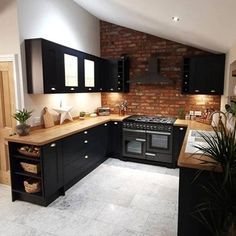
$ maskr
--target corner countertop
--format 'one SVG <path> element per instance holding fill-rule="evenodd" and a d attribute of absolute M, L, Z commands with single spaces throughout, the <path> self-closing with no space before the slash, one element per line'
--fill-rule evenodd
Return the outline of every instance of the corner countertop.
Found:
<path fill-rule="evenodd" d="M 191 130 L 195 130 L 212 131 L 212 127 L 209 125 L 197 122 L 198 121 L 185 120 L 181 120 L 177 119 L 175 123 L 175 126 L 188 126 L 185 136 L 178 160 L 178 166 L 181 167 L 191 168 L 203 170 L 209 170 L 220 171 L 219 167 L 213 164 L 202 164 L 200 160 L 199 159 L 201 156 L 201 160 L 208 160 L 213 161 L 209 157 L 198 154 L 185 153 L 185 150 L 187 143 L 189 132 Z"/>
<path fill-rule="evenodd" d="M 69 122 L 61 125 L 57 125 L 53 127 L 49 128 L 38 129 L 30 132 L 30 135 L 26 136 L 18 136 L 20 135 L 9 136 L 5 138 L 7 141 L 12 142 L 28 144 L 32 145 L 41 146 L 55 141 L 71 135 L 85 130 L 110 121 L 120 121 L 129 116 L 110 115 L 108 116 L 99 116 L 95 117 L 87 118 L 84 120 L 74 120 L 73 122 Z"/>

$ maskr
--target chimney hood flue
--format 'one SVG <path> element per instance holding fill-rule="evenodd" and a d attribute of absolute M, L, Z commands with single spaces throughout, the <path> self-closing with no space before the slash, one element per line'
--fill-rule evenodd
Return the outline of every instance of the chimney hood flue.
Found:
<path fill-rule="evenodd" d="M 160 59 L 156 57 L 150 57 L 148 61 L 148 70 L 147 72 L 139 76 L 135 79 L 127 81 L 130 83 L 143 84 L 149 84 L 164 85 L 168 85 L 173 84 L 173 81 L 171 79 L 164 77 L 160 74 L 160 69 L 159 65 L 160 63 Z"/>

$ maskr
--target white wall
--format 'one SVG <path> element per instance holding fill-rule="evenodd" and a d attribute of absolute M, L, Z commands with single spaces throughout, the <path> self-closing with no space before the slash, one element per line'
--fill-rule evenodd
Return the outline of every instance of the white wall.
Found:
<path fill-rule="evenodd" d="M 59 94 L 45 95 L 31 95 L 27 94 L 26 89 L 25 57 L 24 52 L 24 39 L 35 38 L 44 38 L 66 46 L 98 56 L 100 55 L 100 35 L 99 20 L 80 7 L 74 2 L 70 0 L 17 0 L 18 6 L 20 37 L 22 57 L 25 98 L 25 106 L 27 109 L 34 110 L 33 117 L 37 117 L 41 115 L 42 108 L 46 106 L 50 109 L 59 105 L 59 100 L 62 99 L 64 105 L 69 105 L 73 106 L 72 115 L 77 116 L 80 111 L 93 112 L 97 107 L 101 106 L 101 93 L 89 94 L 66 94 L 57 95 Z"/>
<path fill-rule="evenodd" d="M 23 98 L 22 83 L 21 62 L 21 58 L 20 51 L 21 53 L 20 45 L 19 32 L 17 12 L 17 4 L 16 0 L 0 0 L 0 20 L 1 24 L 0 31 L 0 61 L 13 61 L 13 67 L 14 79 L 16 99 L 15 103 L 16 105 L 16 109 L 22 109 L 24 102 Z"/>

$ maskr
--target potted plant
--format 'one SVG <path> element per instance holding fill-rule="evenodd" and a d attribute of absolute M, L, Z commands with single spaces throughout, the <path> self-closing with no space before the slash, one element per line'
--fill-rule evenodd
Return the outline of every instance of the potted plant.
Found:
<path fill-rule="evenodd" d="M 192 214 L 196 218 L 208 228 L 212 235 L 217 236 L 232 236 L 236 235 L 236 159 L 236 123 L 234 122 L 233 129 L 229 129 L 222 123 L 218 129 L 214 126 L 214 134 L 209 135 L 209 134 L 200 133 L 201 136 L 205 141 L 207 145 L 195 145 L 204 155 L 210 157 L 209 161 L 204 160 L 200 157 L 203 164 L 213 163 L 223 171 L 217 174 L 213 170 L 211 173 L 211 181 L 204 182 L 201 186 L 205 194 L 205 198 L 197 205 Z"/>
<path fill-rule="evenodd" d="M 16 131 L 19 135 L 20 136 L 25 136 L 29 134 L 30 129 L 30 125 L 29 125 L 25 122 L 31 117 L 32 111 L 27 111 L 27 110 L 23 108 L 23 110 L 18 110 L 13 116 L 19 123 L 20 124 L 16 126 Z"/>
<path fill-rule="evenodd" d="M 79 113 L 79 118 L 83 120 L 84 119 L 85 119 L 86 112 L 82 111 Z"/>

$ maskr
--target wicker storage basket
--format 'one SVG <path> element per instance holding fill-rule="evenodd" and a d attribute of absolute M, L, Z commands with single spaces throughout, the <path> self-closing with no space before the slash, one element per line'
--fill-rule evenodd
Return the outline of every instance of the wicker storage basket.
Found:
<path fill-rule="evenodd" d="M 30 157 L 39 158 L 40 154 L 39 150 L 36 154 L 35 150 L 34 152 L 30 152 L 26 150 L 21 150 L 21 148 L 18 148 L 18 152 L 23 155 Z M 31 146 L 32 150 L 37 147 L 32 147 Z M 26 146 L 25 146 L 25 147 L 29 148 Z"/>
<path fill-rule="evenodd" d="M 32 173 L 37 174 L 40 172 L 40 165 L 38 164 L 31 164 L 23 162 L 20 162 L 20 164 L 24 171 Z"/>
<path fill-rule="evenodd" d="M 37 193 L 41 191 L 41 184 L 39 180 L 35 180 L 29 179 L 27 180 L 25 180 L 24 183 L 24 187 L 26 192 L 29 193 Z"/>

